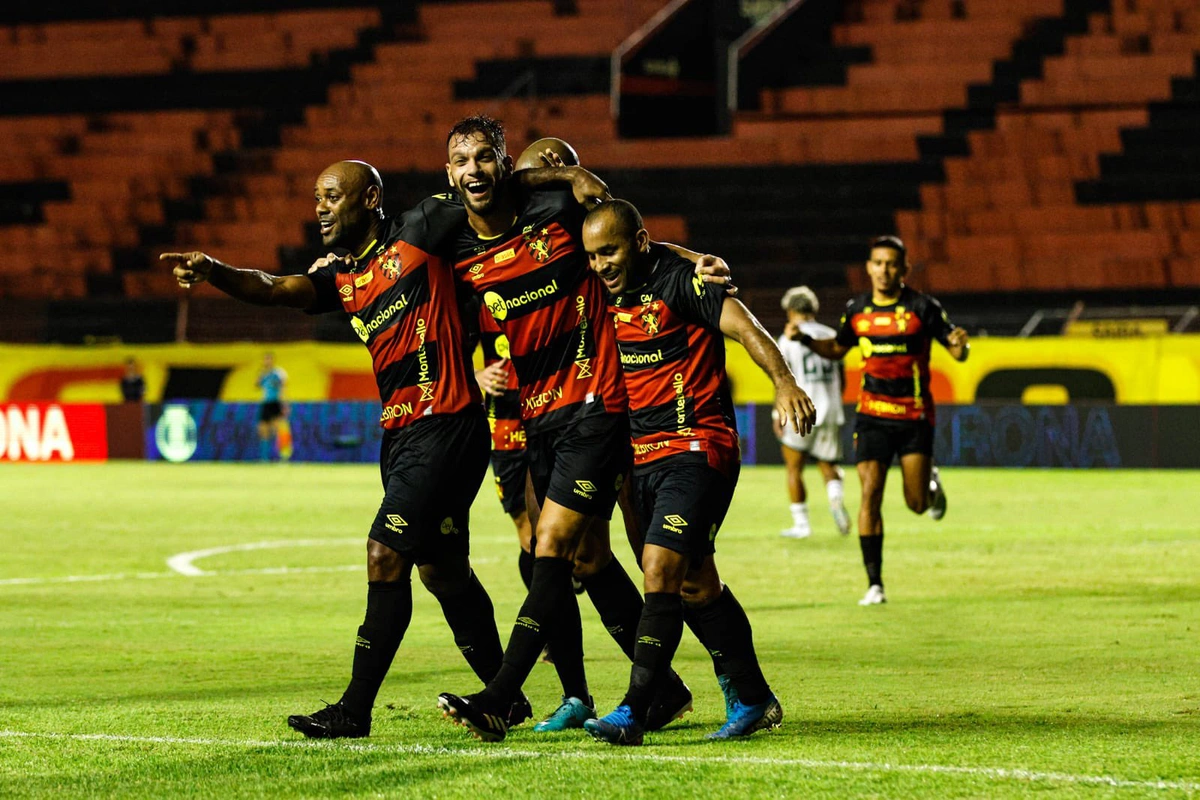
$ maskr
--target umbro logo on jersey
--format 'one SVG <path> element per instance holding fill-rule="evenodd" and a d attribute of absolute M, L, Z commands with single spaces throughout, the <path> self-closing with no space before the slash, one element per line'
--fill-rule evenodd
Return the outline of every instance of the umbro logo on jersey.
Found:
<path fill-rule="evenodd" d="M 478 280 L 483 277 L 483 271 L 484 267 L 483 263 L 477 263 L 468 270 L 471 275 L 471 280 L 473 281 Z"/>

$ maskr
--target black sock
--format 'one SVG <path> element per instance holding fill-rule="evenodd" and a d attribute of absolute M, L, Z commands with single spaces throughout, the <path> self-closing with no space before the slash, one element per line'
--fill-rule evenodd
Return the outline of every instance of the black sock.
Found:
<path fill-rule="evenodd" d="M 394 582 L 368 582 L 367 607 L 363 624 L 359 627 L 353 659 L 352 678 L 342 698 L 342 702 L 352 715 L 365 720 L 370 718 L 375 699 L 410 622 L 412 614 L 412 595 L 410 578 Z"/>
<path fill-rule="evenodd" d="M 527 590 L 531 586 L 534 558 L 533 553 L 521 549 L 518 561 L 518 567 L 521 578 Z"/>
<path fill-rule="evenodd" d="M 606 629 L 630 660 L 634 659 L 638 628 L 642 617 L 643 603 L 640 593 L 618 560 L 614 557 L 596 574 L 586 578 L 582 582 Z"/>
<path fill-rule="evenodd" d="M 670 665 L 680 641 L 683 628 L 683 609 L 680 594 L 654 592 L 646 594 L 644 608 L 637 631 L 635 651 L 629 687 L 622 704 L 629 706 L 635 718 L 643 724 L 655 692 L 663 679 L 670 671 Z"/>
<path fill-rule="evenodd" d="M 482 693 L 496 705 L 506 707 L 518 693 L 537 660 L 551 630 L 555 631 L 555 652 L 556 666 L 560 659 L 578 660 L 568 667 L 578 676 L 562 688 L 566 695 L 588 699 L 586 680 L 583 676 L 581 623 L 571 584 L 571 576 L 574 565 L 571 559 L 540 557 L 535 559 L 530 590 L 519 612 L 498 674 Z"/>
<path fill-rule="evenodd" d="M 570 625 L 553 627 L 546 637 L 547 648 L 560 681 L 564 696 L 575 697 L 588 702 L 586 674 L 583 665 L 582 633 L 578 599 L 573 590 L 570 598 L 564 601 L 570 605 L 565 610 L 575 622 Z"/>
<path fill-rule="evenodd" d="M 489 596 L 476 575 L 472 574 L 470 582 L 465 590 L 457 594 L 438 598 L 445 618 L 454 635 L 454 641 L 477 676 L 486 684 L 494 678 L 501 664 L 503 652 L 495 622 L 494 608 Z"/>
<path fill-rule="evenodd" d="M 860 536 L 860 546 L 868 578 L 869 584 L 882 586 L 881 574 L 882 560 L 883 534 L 871 536 Z"/>
<path fill-rule="evenodd" d="M 717 656 L 709 645 L 705 638 L 702 626 L 696 618 L 696 610 L 685 604 L 683 608 L 683 618 L 685 623 L 709 655 L 712 661 L 715 676 L 719 679 L 726 674 Z"/>
<path fill-rule="evenodd" d="M 718 598 L 705 606 L 695 609 L 695 616 L 703 630 L 704 639 L 729 676 L 741 702 L 751 706 L 764 702 L 772 695 L 763 675 L 754 649 L 752 629 L 747 616 L 727 585 Z"/>

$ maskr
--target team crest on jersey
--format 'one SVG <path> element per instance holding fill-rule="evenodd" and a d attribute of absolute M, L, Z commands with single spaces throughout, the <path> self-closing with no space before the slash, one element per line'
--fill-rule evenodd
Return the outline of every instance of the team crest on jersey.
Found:
<path fill-rule="evenodd" d="M 532 232 L 525 234 L 525 243 L 531 256 L 540 263 L 548 260 L 551 254 L 552 248 L 551 238 L 547 228 L 543 228 L 538 232 Z"/>
<path fill-rule="evenodd" d="M 399 278 L 402 268 L 402 261 L 398 252 L 390 251 L 386 255 L 380 266 L 383 273 L 387 279 L 394 281 Z"/>
<path fill-rule="evenodd" d="M 660 318 L 654 309 L 649 309 L 641 315 L 641 323 L 643 328 L 647 335 L 653 337 L 659 332 L 660 326 Z"/>

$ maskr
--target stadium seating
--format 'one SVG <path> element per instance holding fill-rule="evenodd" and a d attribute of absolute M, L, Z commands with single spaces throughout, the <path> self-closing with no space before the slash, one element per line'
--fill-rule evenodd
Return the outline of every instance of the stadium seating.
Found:
<path fill-rule="evenodd" d="M 970 155 L 945 160 L 946 184 L 924 187 L 922 210 L 898 213 L 898 228 L 927 259 L 927 284 L 937 292 L 1036 291 L 1115 289 L 1169 289 L 1197 286 L 1192 230 L 1200 210 L 1200 190 L 1155 194 L 1153 177 L 1187 164 L 1197 144 L 1177 138 L 1172 158 L 1163 152 L 1120 155 L 1130 142 L 1153 141 L 1157 132 L 1147 129 L 1155 102 L 1187 117 L 1189 109 L 1184 97 L 1172 97 L 1194 77 L 1200 41 L 1200 17 L 1193 4 L 1174 0 L 1127 0 L 1106 13 L 1091 14 L 1086 32 L 1066 39 L 1064 54 L 1046 58 L 1042 78 L 1020 83 L 1020 105 L 997 110 L 994 129 L 969 133 Z M 1101 179 L 1104 164 L 1111 165 L 1106 182 Z M 1135 189 L 1122 193 L 1122 183 Z"/>
<path fill-rule="evenodd" d="M 161 249 L 211 247 L 230 261 L 274 269 L 301 270 L 313 255 L 311 179 L 326 164 L 349 156 L 370 161 L 384 171 L 391 207 L 409 205 L 443 186 L 444 132 L 460 117 L 482 110 L 506 120 L 513 150 L 541 135 L 559 135 L 649 216 L 655 235 L 724 254 L 742 267 L 746 291 L 765 297 L 799 280 L 834 289 L 861 287 L 860 250 L 868 235 L 896 231 L 907 238 L 921 266 L 913 280 L 942 294 L 1196 287 L 1200 273 L 1194 246 L 1200 229 L 1200 157 L 1193 137 L 1200 114 L 1196 61 L 1200 45 L 1200 12 L 1185 0 L 979 0 L 810 0 L 805 7 L 832 9 L 818 52 L 826 64 L 780 62 L 771 81 L 758 71 L 729 137 L 621 138 L 610 114 L 608 63 L 613 47 L 664 5 L 663 0 L 467 0 L 347 7 L 318 2 L 181 4 L 164 13 L 145 14 L 132 0 L 92 19 L 59 19 L 24 3 L 0 33 L 11 57 L 0 65 L 0 184 L 10 189 L 0 207 L 13 248 L 0 257 L 0 296 L 175 296 L 174 284 L 152 261 Z M 462 20 L 486 19 L 463 51 Z"/>

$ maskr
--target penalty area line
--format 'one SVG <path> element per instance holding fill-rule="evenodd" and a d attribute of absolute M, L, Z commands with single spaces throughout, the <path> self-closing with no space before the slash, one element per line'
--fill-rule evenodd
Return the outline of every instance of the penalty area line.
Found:
<path fill-rule="evenodd" d="M 548 758 L 616 762 L 672 764 L 721 764 L 775 767 L 793 767 L 830 771 L 925 774 L 986 778 L 990 780 L 1103 786 L 1120 789 L 1147 789 L 1200 792 L 1200 783 L 1164 780 L 1133 780 L 1104 775 L 1090 775 L 1040 771 L 1018 768 L 982 767 L 929 764 L 906 764 L 728 755 L 700 756 L 676 756 L 647 753 L 607 752 L 600 750 L 583 750 L 576 752 L 517 750 L 502 746 L 457 748 L 435 746 L 321 742 L 302 740 L 255 740 L 117 735 L 113 734 L 51 733 L 0 730 L 0 739 L 37 739 L 105 742 L 119 744 L 153 744 L 251 749 L 309 749 L 327 753 L 333 751 L 464 757 L 491 760 Z"/>

